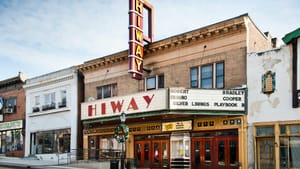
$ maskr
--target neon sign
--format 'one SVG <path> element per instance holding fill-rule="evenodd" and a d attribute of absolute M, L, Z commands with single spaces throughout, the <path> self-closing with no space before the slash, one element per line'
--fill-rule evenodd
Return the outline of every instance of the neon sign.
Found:
<path fill-rule="evenodd" d="M 128 72 L 130 73 L 132 78 L 139 80 L 143 79 L 142 78 L 143 72 L 143 68 L 144 46 L 144 42 L 151 43 L 153 40 L 153 7 L 145 0 L 129 0 L 129 47 L 128 56 L 129 68 Z M 148 22 L 148 26 L 145 28 L 148 30 L 147 35 L 145 35 L 144 28 L 144 19 Z M 148 17 L 144 18 L 144 13 L 146 13 L 147 11 Z"/>

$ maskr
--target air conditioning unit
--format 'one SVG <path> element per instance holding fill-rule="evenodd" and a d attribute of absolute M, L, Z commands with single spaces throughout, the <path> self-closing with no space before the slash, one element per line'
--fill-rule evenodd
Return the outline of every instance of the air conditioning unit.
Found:
<path fill-rule="evenodd" d="M 12 113 L 13 113 L 13 108 L 6 108 L 5 111 L 5 113 L 9 113 L 7 114 Z"/>

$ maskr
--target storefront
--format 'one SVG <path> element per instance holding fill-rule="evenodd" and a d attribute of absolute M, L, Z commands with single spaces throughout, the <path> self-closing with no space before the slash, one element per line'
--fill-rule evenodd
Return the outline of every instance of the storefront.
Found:
<path fill-rule="evenodd" d="M 119 122 L 119 113 L 125 111 L 127 118 L 126 123 L 129 128 L 129 138 L 126 144 L 126 157 L 134 159 L 136 167 L 143 168 L 191 168 L 195 169 L 204 167 L 214 169 L 218 168 L 223 169 L 235 169 L 241 166 L 246 166 L 246 128 L 247 120 L 245 114 L 245 90 L 208 90 L 176 88 L 170 88 L 143 92 L 127 96 L 123 96 L 100 100 L 82 103 L 82 119 L 84 126 L 84 149 L 86 149 L 84 156 L 85 159 L 93 159 L 106 160 L 120 157 L 121 149 L 121 144 L 114 139 L 114 131 L 115 127 Z"/>
<path fill-rule="evenodd" d="M 16 156 L 21 157 L 23 156 L 24 140 L 23 120 L 15 120 L 17 121 L 13 121 L 0 123 L 0 154 L 4 154 L 8 156 Z"/>

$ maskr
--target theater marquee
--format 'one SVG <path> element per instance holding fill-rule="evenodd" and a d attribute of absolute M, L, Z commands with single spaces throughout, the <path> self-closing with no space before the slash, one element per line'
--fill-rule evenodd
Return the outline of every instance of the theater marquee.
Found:
<path fill-rule="evenodd" d="M 128 72 L 130 73 L 132 78 L 139 80 L 143 79 L 142 78 L 143 70 L 144 45 L 144 42 L 151 43 L 153 40 L 153 7 L 145 0 L 129 0 L 129 45 L 128 56 L 129 68 Z M 146 28 L 147 32 L 144 32 L 144 19 L 147 23 L 148 27 Z M 148 15 L 144 15 L 145 12 Z M 149 16 L 146 19 L 145 16 Z"/>
<path fill-rule="evenodd" d="M 235 89 L 229 90 L 222 90 L 196 89 L 174 88 L 170 88 L 169 97 L 169 106 L 171 110 L 197 110 L 220 111 L 236 111 L 245 112 L 245 97 L 246 93 L 245 90 L 233 90 Z"/>

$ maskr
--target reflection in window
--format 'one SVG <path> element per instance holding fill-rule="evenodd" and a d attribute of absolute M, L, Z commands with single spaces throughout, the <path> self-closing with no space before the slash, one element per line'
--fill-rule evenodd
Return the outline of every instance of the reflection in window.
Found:
<path fill-rule="evenodd" d="M 218 146 L 218 165 L 225 165 L 225 152 L 224 141 L 219 141 Z"/>
<path fill-rule="evenodd" d="M 109 85 L 101 86 L 96 88 L 97 92 L 97 99 L 102 99 L 112 97 L 117 95 L 117 84 L 111 84 Z"/>
<path fill-rule="evenodd" d="M 156 76 L 145 78 L 145 89 L 148 90 L 152 90 L 162 88 L 164 88 L 164 75 L 156 75 Z"/>
<path fill-rule="evenodd" d="M 18 151 L 23 150 L 23 136 L 21 131 L 23 130 L 19 129 L 17 130 L 10 130 L 6 132 L 6 140 L 5 138 L 6 146 L 6 150 L 2 150 L 4 152 L 9 151 L 7 152 Z M 3 148 L 5 149 L 5 147 Z"/>
<path fill-rule="evenodd" d="M 280 137 L 280 167 L 284 169 L 296 169 L 300 168 L 300 137 Z"/>
<path fill-rule="evenodd" d="M 190 71 L 190 87 L 193 88 L 198 88 L 198 67 L 193 67 L 195 68 L 191 68 Z"/>
<path fill-rule="evenodd" d="M 256 135 L 259 136 L 274 136 L 274 127 L 272 126 L 260 126 L 262 127 L 257 127 L 256 130 Z"/>
<path fill-rule="evenodd" d="M 238 158 L 237 152 L 238 154 L 237 147 L 237 141 L 231 140 L 229 144 L 230 144 L 230 164 L 232 165 L 236 165 L 237 161 L 238 163 L 238 159 L 237 156 Z"/>
<path fill-rule="evenodd" d="M 213 88 L 213 65 L 209 65 L 205 66 L 202 66 L 201 69 L 201 88 Z"/>
<path fill-rule="evenodd" d="M 5 108 L 4 106 L 5 110 L 5 113 L 16 113 L 17 109 L 17 104 L 16 106 L 17 102 L 17 98 L 15 97 L 10 97 L 12 98 L 7 98 L 9 99 L 5 100 Z"/>
<path fill-rule="evenodd" d="M 224 88 L 224 63 L 217 63 L 216 66 L 216 88 Z"/>
<path fill-rule="evenodd" d="M 70 152 L 70 129 L 63 129 L 59 130 L 43 131 L 42 132 L 32 133 L 32 136 L 35 137 L 36 142 L 35 145 L 36 150 L 36 154 L 58 153 L 65 153 Z"/>

